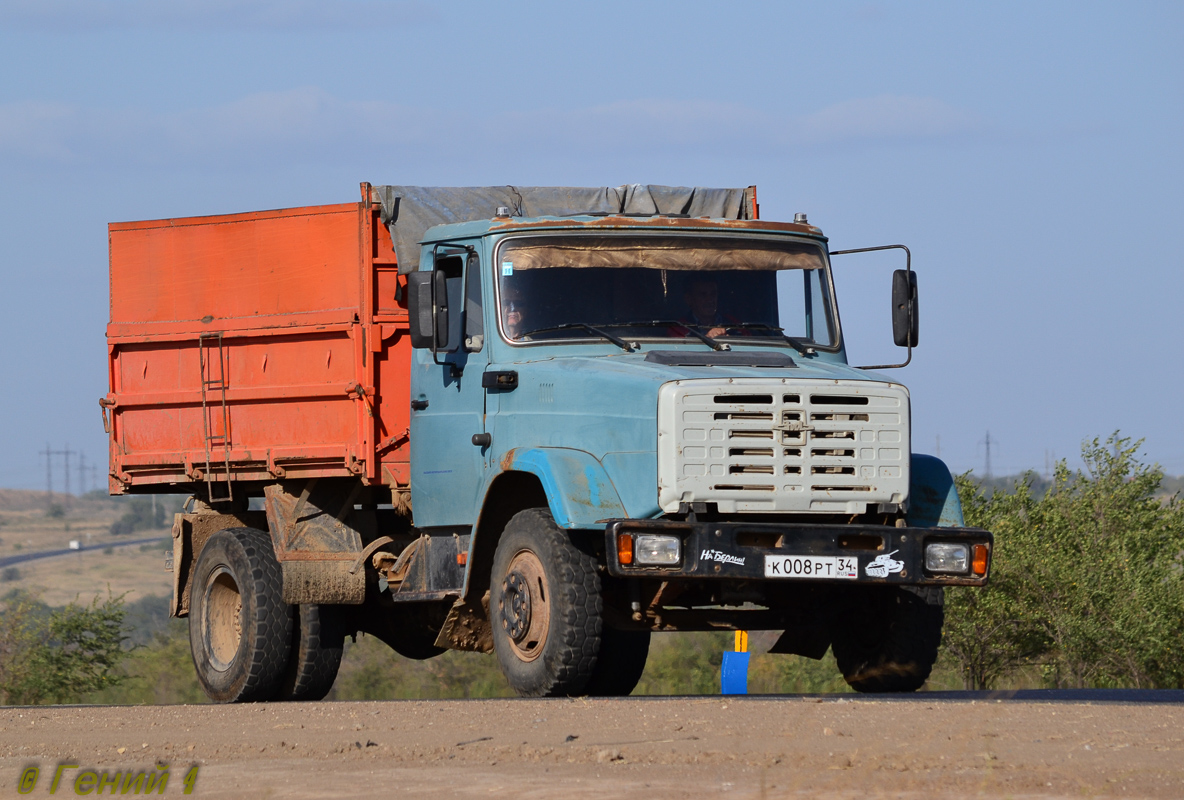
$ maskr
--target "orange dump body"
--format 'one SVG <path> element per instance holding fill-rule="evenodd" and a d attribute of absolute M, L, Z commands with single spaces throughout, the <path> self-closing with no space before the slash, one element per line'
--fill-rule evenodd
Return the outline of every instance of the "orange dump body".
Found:
<path fill-rule="evenodd" d="M 241 482 L 314 477 L 360 477 L 365 484 L 395 486 L 408 483 L 409 369 L 411 350 L 394 249 L 365 184 L 362 202 L 230 215 L 110 224 L 109 394 L 101 400 L 110 438 L 110 492 L 167 491 L 163 485 L 208 482 L 212 498 L 224 498 Z"/>

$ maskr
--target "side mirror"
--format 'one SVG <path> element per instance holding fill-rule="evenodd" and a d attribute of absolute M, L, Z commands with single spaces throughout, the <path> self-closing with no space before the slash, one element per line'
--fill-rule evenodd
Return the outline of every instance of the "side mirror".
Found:
<path fill-rule="evenodd" d="M 899 270 L 894 270 L 892 282 L 892 318 L 894 342 L 899 347 L 916 347 L 918 342 L 918 302 L 916 273 L 910 270 Z"/>
<path fill-rule="evenodd" d="M 443 270 L 437 269 L 431 273 L 433 279 L 432 286 L 433 314 L 435 325 L 434 351 L 448 351 L 449 343 L 449 316 L 447 282 L 447 277 Z"/>
<path fill-rule="evenodd" d="M 433 289 L 434 273 L 426 272 L 413 272 L 407 275 L 408 307 L 411 344 L 414 349 L 434 348 L 435 323 L 433 313 L 432 293 Z"/>
<path fill-rule="evenodd" d="M 449 350 L 449 318 L 447 276 L 442 270 L 430 271 L 413 272 L 408 275 L 408 306 L 411 343 L 413 348 L 428 348 L 435 352 Z"/>

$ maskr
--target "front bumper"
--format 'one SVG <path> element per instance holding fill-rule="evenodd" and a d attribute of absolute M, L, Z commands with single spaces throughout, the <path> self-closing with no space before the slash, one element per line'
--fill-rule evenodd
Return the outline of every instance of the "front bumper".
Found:
<path fill-rule="evenodd" d="M 774 581 L 804 581 L 843 584 L 954 585 L 983 586 L 989 578 L 994 536 L 986 530 L 970 528 L 904 528 L 870 525 L 832 525 L 793 523 L 690 522 L 618 519 L 606 524 L 606 557 L 609 574 L 618 577 L 657 577 L 667 580 L 692 579 L 720 579 Z M 680 564 L 660 567 L 621 564 L 617 556 L 617 540 L 621 534 L 650 534 L 678 535 L 682 543 Z M 971 569 L 965 574 L 928 573 L 924 565 L 925 546 L 932 542 L 966 543 L 973 554 L 975 545 L 986 546 L 986 566 L 981 575 Z"/>

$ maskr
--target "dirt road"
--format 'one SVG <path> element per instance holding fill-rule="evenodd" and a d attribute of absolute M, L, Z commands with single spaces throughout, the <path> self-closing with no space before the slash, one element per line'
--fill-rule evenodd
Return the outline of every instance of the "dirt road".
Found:
<path fill-rule="evenodd" d="M 75 781 L 81 773 L 157 772 L 156 763 L 168 764 L 170 777 L 163 796 L 182 796 L 189 765 L 199 765 L 191 796 L 207 798 L 433 797 L 598 798 L 659 798 L 824 796 L 959 797 L 970 795 L 1022 797 L 1184 797 L 1184 693 L 1118 697 L 1170 699 L 1174 702 L 1088 702 L 1047 694 L 1024 700 L 927 694 L 906 698 L 793 697 L 428 701 L 148 707 L 41 707 L 0 709 L 0 796 L 15 796 L 24 769 L 39 767 L 39 778 L 26 797 L 48 795 L 57 764 L 79 764 L 61 772 L 58 794 L 75 795 Z"/>

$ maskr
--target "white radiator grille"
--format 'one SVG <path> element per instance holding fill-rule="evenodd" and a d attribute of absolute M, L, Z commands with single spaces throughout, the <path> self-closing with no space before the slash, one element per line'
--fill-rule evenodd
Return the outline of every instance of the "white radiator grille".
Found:
<path fill-rule="evenodd" d="M 753 512 L 826 512 L 863 513 L 869 505 L 907 501 L 910 446 L 908 392 L 901 385 L 866 381 L 737 379 L 673 381 L 661 387 L 658 406 L 658 468 L 659 502 L 664 513 L 676 512 L 681 502 L 715 502 L 722 513 Z"/>

